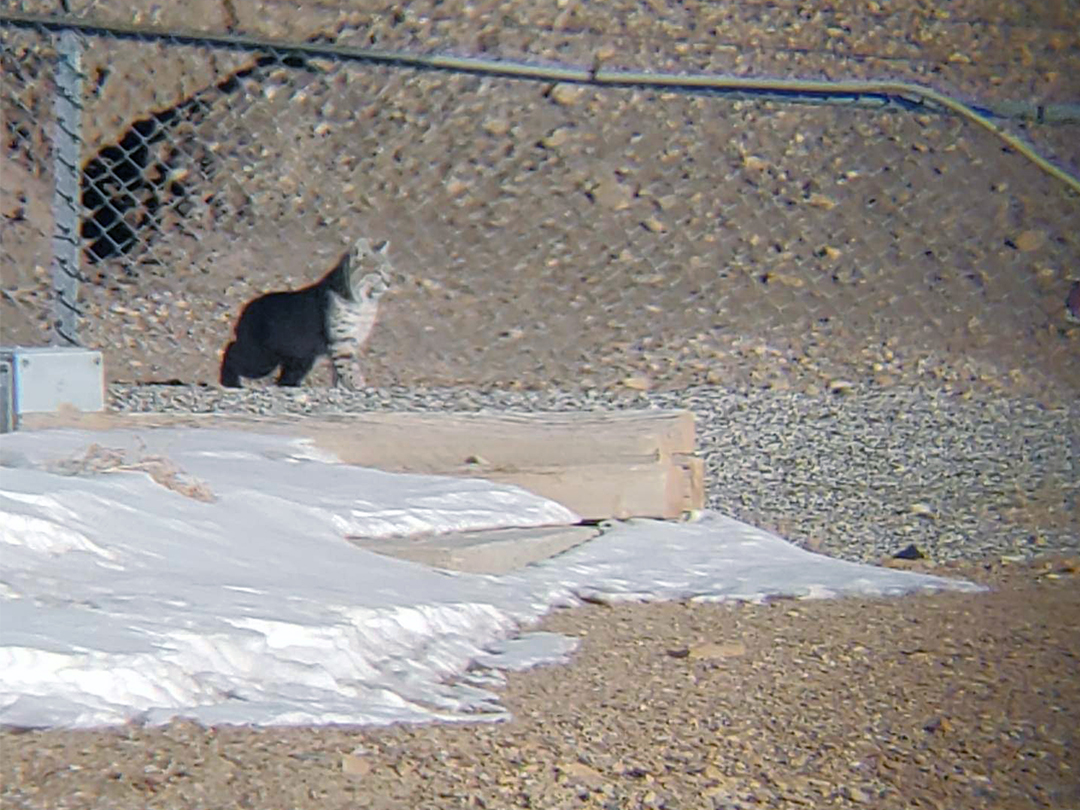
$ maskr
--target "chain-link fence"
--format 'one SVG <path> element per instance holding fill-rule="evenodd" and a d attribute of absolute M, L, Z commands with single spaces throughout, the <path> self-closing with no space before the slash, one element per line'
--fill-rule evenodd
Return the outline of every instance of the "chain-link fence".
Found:
<path fill-rule="evenodd" d="M 3 343 L 45 343 L 58 332 L 105 351 L 110 379 L 212 382 L 240 305 L 264 291 L 299 287 L 322 276 L 358 236 L 388 240 L 397 277 L 368 348 L 366 375 L 371 384 L 674 387 L 698 382 L 820 389 L 921 382 L 959 390 L 979 386 L 1073 398 L 1080 387 L 1080 197 L 988 131 L 920 100 L 880 94 L 745 93 L 533 79 L 358 58 L 340 46 L 374 46 L 586 65 L 588 69 L 697 70 L 865 78 L 889 63 L 891 76 L 924 82 L 939 76 L 985 107 L 1026 111 L 1038 120 L 1009 122 L 1076 175 L 1080 129 L 1067 104 L 1076 100 L 1080 39 L 1051 20 L 1032 34 L 1021 20 L 969 20 L 962 26 L 920 11 L 889 16 L 856 47 L 841 8 L 776 33 L 768 15 L 805 13 L 774 4 L 746 4 L 718 20 L 706 6 L 684 20 L 685 4 L 635 6 L 622 16 L 571 1 L 504 16 L 468 4 L 418 6 L 368 13 L 341 5 L 241 4 L 240 0 L 173 9 L 135 4 L 134 24 L 162 27 L 198 19 L 213 36 L 147 34 L 102 1 L 77 10 L 79 26 L 2 20 L 4 168 L 0 174 Z M 78 319 L 68 324 L 55 302 L 73 294 L 70 261 L 79 262 Z M 239 29 L 308 41 L 292 48 L 231 37 Z M 322 368 L 309 381 L 326 384 Z"/>

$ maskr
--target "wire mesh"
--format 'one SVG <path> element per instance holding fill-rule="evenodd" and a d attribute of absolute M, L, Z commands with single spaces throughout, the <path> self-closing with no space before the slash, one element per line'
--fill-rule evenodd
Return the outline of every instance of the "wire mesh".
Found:
<path fill-rule="evenodd" d="M 52 323 L 51 240 L 53 232 L 53 170 L 52 137 L 54 106 L 53 70 L 58 58 L 51 35 L 31 30 L 0 27 L 0 69 L 2 73 L 0 119 L 4 140 L 0 171 L 0 213 L 4 221 L 0 233 L 0 294 L 2 343 L 8 343 L 11 335 L 31 344 L 45 344 L 51 339 Z"/>
<path fill-rule="evenodd" d="M 852 384 L 928 383 L 961 391 L 974 386 L 1069 397 L 1079 388 L 1076 196 L 985 133 L 951 116 L 884 108 L 808 106 L 641 88 L 590 87 L 373 65 L 332 57 L 96 32 L 86 37 L 82 175 L 83 343 L 105 349 L 111 379 L 211 382 L 240 305 L 264 291 L 299 287 L 321 277 L 358 236 L 389 240 L 398 283 L 387 297 L 365 361 L 370 383 L 495 385 L 513 387 L 675 387 L 696 383 L 842 390 Z M 566 4 L 573 12 L 500 20 L 485 11 L 455 43 L 458 51 L 653 68 L 761 71 L 763 55 L 798 66 L 826 46 L 834 58 L 816 74 L 873 71 L 869 55 L 845 47 L 841 12 L 800 28 L 776 6 L 755 4 L 691 20 L 653 12 L 652 39 L 631 17 L 607 28 L 590 4 Z M 4 110 L 7 159 L 2 188 L 7 227 L 2 245 L 5 302 L 41 303 L 37 266 L 47 266 L 47 204 L 52 34 L 0 26 L 5 44 Z M 430 48 L 460 16 L 412 4 L 398 17 L 319 7 L 293 37 L 330 29 L 336 43 Z M 1017 25 L 967 21 L 959 39 L 935 35 L 957 21 L 930 19 L 918 48 L 899 29 L 862 45 L 922 76 L 944 61 L 956 67 L 955 84 L 978 89 L 952 54 L 1029 34 Z M 785 24 L 750 55 L 715 41 L 718 31 L 762 30 L 781 12 Z M 1024 74 L 1010 73 L 985 93 L 1027 90 L 1055 65 L 1049 44 Z M 1075 125 L 1045 126 L 1047 140 L 1076 162 L 1066 143 Z M 266 30 L 288 17 L 291 5 L 269 3 Z M 1045 98 L 1069 98 L 1061 75 L 1043 87 Z M 21 222 L 10 214 L 21 205 L 38 207 Z M 81 11 L 108 16 L 107 3 Z M 325 385 L 325 368 L 309 379 Z"/>

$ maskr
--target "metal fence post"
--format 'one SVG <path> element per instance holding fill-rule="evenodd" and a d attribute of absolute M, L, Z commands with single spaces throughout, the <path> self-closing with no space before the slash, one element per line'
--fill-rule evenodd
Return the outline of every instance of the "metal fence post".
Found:
<path fill-rule="evenodd" d="M 82 82 L 81 56 L 82 43 L 77 31 L 65 30 L 59 36 L 56 74 L 54 153 L 54 184 L 53 207 L 54 223 L 52 269 L 54 296 L 54 342 L 60 345 L 78 345 L 78 309 L 77 300 L 80 275 L 80 202 Z"/>

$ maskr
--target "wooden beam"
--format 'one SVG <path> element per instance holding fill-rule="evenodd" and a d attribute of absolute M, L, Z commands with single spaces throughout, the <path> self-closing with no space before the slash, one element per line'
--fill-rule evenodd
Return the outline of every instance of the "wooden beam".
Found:
<path fill-rule="evenodd" d="M 686 512 L 705 507 L 704 461 L 694 455 L 694 416 L 688 411 L 623 411 L 520 414 L 430 412 L 423 413 L 373 412 L 324 416 L 257 416 L 253 415 L 76 413 L 26 414 L 19 428 L 27 430 L 66 426 L 97 430 L 166 427 L 201 427 L 293 435 L 304 438 L 346 463 L 399 472 L 468 476 L 517 485 L 567 506 L 587 520 L 636 517 L 677 518 Z"/>

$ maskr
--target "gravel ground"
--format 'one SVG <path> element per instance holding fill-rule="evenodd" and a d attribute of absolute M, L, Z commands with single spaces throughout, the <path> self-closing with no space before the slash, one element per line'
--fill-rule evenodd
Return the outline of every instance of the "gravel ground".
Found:
<path fill-rule="evenodd" d="M 104 731 L 0 732 L 0 807 L 6 808 L 431 808 L 880 808 L 1064 808 L 1080 806 L 1080 693 L 1079 558 L 1008 564 L 952 564 L 933 570 L 987 582 L 994 590 L 978 594 L 945 594 L 889 600 L 778 601 L 767 605 L 663 604 L 590 607 L 553 613 L 542 627 L 583 639 L 572 664 L 507 674 L 502 696 L 515 718 L 504 724 L 373 728 L 207 729 L 180 721 L 161 728 L 128 727 Z"/>
<path fill-rule="evenodd" d="M 771 390 L 730 391 L 710 385 L 669 392 L 531 392 L 459 389 L 370 389 L 356 392 L 310 388 L 290 391 L 268 388 L 227 391 L 213 387 L 111 385 L 110 404 L 115 410 L 196 412 L 319 413 L 365 410 L 549 411 L 618 408 L 687 408 L 697 416 L 698 452 L 706 459 L 708 506 L 778 533 L 796 543 L 830 555 L 857 561 L 876 561 L 911 544 L 936 561 L 1078 550 L 1080 546 L 1080 405 L 1049 408 L 1031 400 L 947 395 L 933 390 L 863 384 L 812 395 Z"/>

